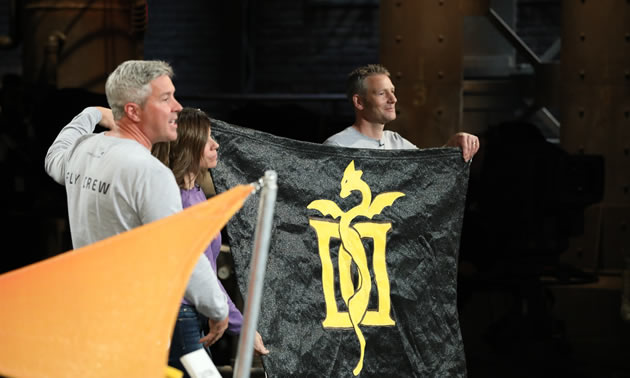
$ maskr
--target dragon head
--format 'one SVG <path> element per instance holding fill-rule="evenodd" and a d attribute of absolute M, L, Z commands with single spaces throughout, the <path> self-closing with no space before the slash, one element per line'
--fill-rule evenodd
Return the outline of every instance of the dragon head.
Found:
<path fill-rule="evenodd" d="M 341 182 L 341 186 L 340 197 L 345 198 L 349 196 L 353 190 L 360 190 L 361 186 L 359 184 L 363 182 L 361 178 L 363 172 L 360 170 L 355 170 L 354 160 L 353 162 L 352 160 L 345 170 Z"/>

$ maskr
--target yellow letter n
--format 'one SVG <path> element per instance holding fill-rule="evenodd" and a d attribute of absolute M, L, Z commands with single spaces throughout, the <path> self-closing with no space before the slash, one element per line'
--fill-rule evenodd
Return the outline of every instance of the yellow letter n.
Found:
<path fill-rule="evenodd" d="M 374 248 L 372 260 L 372 266 L 378 294 L 378 310 L 368 310 L 360 324 L 366 326 L 390 326 L 395 324 L 390 314 L 391 305 L 390 294 L 390 283 L 388 277 L 386 265 L 386 236 L 391 227 L 391 223 L 381 223 L 359 222 L 353 225 L 363 239 L 367 238 L 372 239 Z M 335 288 L 334 269 L 329 245 L 331 239 L 340 239 L 339 224 L 335 222 L 310 218 L 309 223 L 315 230 L 317 235 L 319 252 L 322 266 L 322 283 L 326 307 L 326 317 L 322 323 L 324 328 L 353 328 L 348 311 L 339 311 L 335 298 Z M 351 256 L 340 246 L 338 261 L 339 285 L 342 292 L 347 291 L 354 293 L 354 287 L 351 276 Z"/>

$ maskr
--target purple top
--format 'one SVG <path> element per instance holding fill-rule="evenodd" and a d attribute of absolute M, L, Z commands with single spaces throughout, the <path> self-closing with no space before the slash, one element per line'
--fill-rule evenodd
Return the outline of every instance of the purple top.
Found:
<path fill-rule="evenodd" d="M 229 324 L 227 330 L 230 334 L 239 334 L 241 329 L 243 317 L 241 313 L 235 305 L 227 293 L 220 280 L 218 280 L 220 288 L 225 294 L 227 298 L 229 309 Z M 180 188 L 183 209 L 207 200 L 204 193 L 199 186 L 195 186 L 193 189 L 187 190 Z M 221 242 L 221 234 L 219 233 L 215 239 L 211 243 L 204 253 L 207 257 L 216 274 L 217 271 L 217 258 L 220 252 Z M 184 298 L 181 303 L 189 304 Z"/>

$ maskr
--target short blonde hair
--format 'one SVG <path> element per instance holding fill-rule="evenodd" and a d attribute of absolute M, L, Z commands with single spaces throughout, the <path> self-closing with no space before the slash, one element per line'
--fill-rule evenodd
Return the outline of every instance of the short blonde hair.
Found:
<path fill-rule="evenodd" d="M 389 77 L 390 75 L 389 71 L 383 66 L 379 64 L 368 64 L 368 65 L 359 67 L 355 69 L 348 75 L 346 87 L 346 96 L 351 102 L 354 95 L 358 94 L 362 97 L 364 97 L 366 93 L 365 79 L 369 76 L 379 74 L 383 74 Z"/>
<path fill-rule="evenodd" d="M 173 78 L 173 69 L 168 63 L 157 60 L 143 61 L 145 60 L 130 60 L 122 63 L 110 74 L 106 82 L 105 88 L 107 99 L 115 120 L 119 120 L 123 117 L 125 104 L 130 103 L 135 103 L 143 107 L 147 99 L 151 93 L 151 88 L 150 83 L 155 79 L 166 74 L 169 78 Z"/>

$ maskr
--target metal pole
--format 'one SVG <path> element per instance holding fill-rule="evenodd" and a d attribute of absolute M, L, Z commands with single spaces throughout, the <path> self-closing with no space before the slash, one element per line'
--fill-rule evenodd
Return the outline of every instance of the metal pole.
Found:
<path fill-rule="evenodd" d="M 490 8 L 488 12 L 488 18 L 490 21 L 505 38 L 530 61 L 534 68 L 538 67 L 541 63 L 540 59 L 529 47 L 510 27 L 501 17 L 497 12 Z"/>
<path fill-rule="evenodd" d="M 262 189 L 255 234 L 255 239 L 250 268 L 250 274 L 246 302 L 244 308 L 243 324 L 241 329 L 233 377 L 240 378 L 246 378 L 250 376 L 253 354 L 253 346 L 259 312 L 266 266 L 271 235 L 271 229 L 277 192 L 277 175 L 275 171 L 266 171 L 262 181 Z"/>

